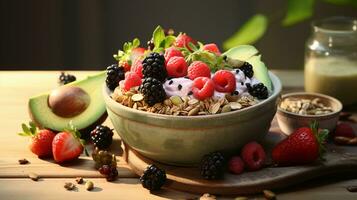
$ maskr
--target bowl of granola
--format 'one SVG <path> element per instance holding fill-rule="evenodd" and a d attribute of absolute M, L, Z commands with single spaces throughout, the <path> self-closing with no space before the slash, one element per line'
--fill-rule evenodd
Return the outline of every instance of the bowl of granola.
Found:
<path fill-rule="evenodd" d="M 194 40 L 186 34 L 168 35 L 159 27 L 154 31 L 151 45 L 146 49 L 138 47 L 140 43 L 136 39 L 124 45 L 123 50 L 114 55 L 119 64 L 108 66 L 106 83 L 103 87 L 103 94 L 110 120 L 124 142 L 142 155 L 160 162 L 176 165 L 193 165 L 198 164 L 204 155 L 216 151 L 231 153 L 237 152 L 245 144 L 250 141 L 263 139 L 268 130 L 277 108 L 277 100 L 280 95 L 282 86 L 277 76 L 267 70 L 257 49 L 246 44 L 221 53 L 215 44 L 203 44 Z"/>
<path fill-rule="evenodd" d="M 330 96 L 318 93 L 296 92 L 294 93 L 290 93 L 283 95 L 279 104 L 278 105 L 277 118 L 278 124 L 280 128 L 284 133 L 288 135 L 297 129 L 297 128 L 309 126 L 312 121 L 317 121 L 320 128 L 327 129 L 330 131 L 334 130 L 338 121 L 340 113 L 343 107 L 340 101 Z"/>

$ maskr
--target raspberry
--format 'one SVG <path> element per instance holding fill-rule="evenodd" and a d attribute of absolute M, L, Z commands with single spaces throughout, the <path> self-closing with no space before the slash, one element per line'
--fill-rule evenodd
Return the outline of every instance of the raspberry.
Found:
<path fill-rule="evenodd" d="M 221 55 L 221 53 L 219 49 L 216 44 L 212 43 L 208 44 L 207 44 L 203 46 L 203 50 L 205 50 L 216 54 L 217 55 Z"/>
<path fill-rule="evenodd" d="M 238 156 L 233 156 L 230 160 L 228 164 L 229 171 L 233 173 L 233 174 L 237 174 L 237 175 L 242 173 L 244 170 L 245 165 L 244 164 L 243 160 Z"/>
<path fill-rule="evenodd" d="M 336 127 L 335 131 L 334 132 L 334 137 L 340 136 L 350 138 L 354 138 L 355 136 L 355 134 L 353 128 L 347 123 L 339 123 Z"/>
<path fill-rule="evenodd" d="M 142 62 L 140 59 L 137 59 L 133 64 L 130 71 L 136 73 L 138 75 L 139 75 L 140 78 L 143 78 L 143 74 L 142 71 L 143 67 Z"/>
<path fill-rule="evenodd" d="M 195 61 L 191 63 L 191 64 L 188 68 L 188 77 L 192 80 L 193 80 L 198 77 L 206 77 L 210 78 L 211 76 L 211 72 L 209 66 L 205 63 L 201 61 Z"/>
<path fill-rule="evenodd" d="M 192 89 L 193 95 L 196 99 L 201 100 L 203 100 L 212 96 L 213 96 L 214 92 L 214 84 L 212 80 L 206 77 L 197 77 L 193 82 Z"/>
<path fill-rule="evenodd" d="M 235 77 L 230 71 L 226 70 L 218 70 L 214 75 L 212 79 L 215 84 L 215 89 L 219 92 L 231 93 L 232 92 L 236 89 L 236 82 Z"/>
<path fill-rule="evenodd" d="M 188 67 L 186 62 L 184 58 L 183 57 L 173 56 L 175 57 L 171 57 L 166 66 L 166 69 L 169 77 L 183 77 L 187 75 L 187 71 Z"/>
<path fill-rule="evenodd" d="M 137 74 L 133 72 L 127 72 L 125 75 L 124 86 L 124 90 L 127 91 L 131 89 L 133 87 L 140 86 L 140 85 L 142 81 L 138 74 Z"/>
<path fill-rule="evenodd" d="M 256 142 L 250 142 L 244 146 L 241 152 L 241 156 L 247 166 L 248 169 L 252 171 L 255 171 L 261 169 L 264 164 L 266 157 L 265 151 L 264 150 L 262 146 Z"/>
<path fill-rule="evenodd" d="M 164 58 L 165 56 L 165 60 L 167 63 L 170 59 L 171 58 L 176 56 L 180 57 L 184 57 L 182 53 L 177 48 L 173 47 L 170 47 L 165 50 Z"/>
<path fill-rule="evenodd" d="M 193 50 L 189 47 L 189 45 L 187 44 L 192 43 L 194 45 L 198 44 L 196 43 L 198 42 L 194 40 L 189 36 L 185 34 L 181 34 L 177 36 L 175 41 L 174 46 L 179 47 L 185 47 L 191 51 Z"/>

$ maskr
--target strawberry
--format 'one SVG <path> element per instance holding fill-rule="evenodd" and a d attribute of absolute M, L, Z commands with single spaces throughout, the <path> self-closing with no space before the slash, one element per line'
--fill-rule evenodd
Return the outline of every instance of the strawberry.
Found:
<path fill-rule="evenodd" d="M 52 144 L 52 148 L 54 160 L 58 163 L 61 163 L 67 161 L 73 160 L 79 157 L 83 150 L 84 149 L 83 140 L 80 139 L 80 133 L 71 125 L 69 129 L 59 133 L 54 137 Z"/>
<path fill-rule="evenodd" d="M 137 47 L 135 48 L 134 48 L 131 50 L 130 57 L 131 62 L 134 63 L 136 60 L 141 58 L 144 54 L 146 49 L 141 47 Z"/>
<path fill-rule="evenodd" d="M 336 137 L 343 137 L 352 138 L 356 137 L 356 136 L 353 129 L 348 123 L 344 123 L 342 122 L 337 125 L 333 136 Z"/>
<path fill-rule="evenodd" d="M 219 56 L 220 54 L 221 56 L 221 53 L 219 49 L 216 44 L 212 43 L 204 45 L 202 49 L 210 52 L 214 53 Z"/>
<path fill-rule="evenodd" d="M 183 34 L 179 34 L 176 38 L 175 43 L 174 41 L 174 46 L 179 47 L 186 47 L 188 50 L 192 51 L 191 46 L 190 48 L 189 43 L 192 43 L 193 45 L 197 45 L 197 41 L 194 40 L 189 36 L 184 33 Z"/>
<path fill-rule="evenodd" d="M 25 136 L 29 136 L 31 137 L 29 147 L 31 151 L 35 154 L 40 157 L 45 157 L 52 156 L 52 142 L 56 134 L 55 133 L 51 131 L 46 129 L 38 130 L 37 129 L 36 125 L 32 122 L 29 123 L 29 128 L 26 124 L 22 124 L 22 126 L 23 132 L 18 135 Z"/>
<path fill-rule="evenodd" d="M 318 123 L 315 121 L 311 123 L 310 127 L 303 127 L 298 129 L 282 141 L 275 146 L 272 152 L 272 158 L 275 163 L 279 165 L 287 166 L 292 165 L 299 165 L 311 163 L 318 159 L 321 156 L 325 149 L 324 145 L 326 139 L 328 135 L 328 130 L 324 129 L 318 132 Z"/>

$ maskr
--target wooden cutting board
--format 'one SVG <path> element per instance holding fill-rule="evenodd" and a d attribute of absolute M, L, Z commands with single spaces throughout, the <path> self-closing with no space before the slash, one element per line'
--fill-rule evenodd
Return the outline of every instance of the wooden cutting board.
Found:
<path fill-rule="evenodd" d="M 357 147 L 347 146 L 337 146 L 333 144 L 328 144 L 328 150 L 324 157 L 325 161 L 320 161 L 308 166 L 280 167 L 267 167 L 255 172 L 245 172 L 240 175 L 235 175 L 228 173 L 225 174 L 224 179 L 212 181 L 201 179 L 198 168 L 190 167 L 181 167 L 162 164 L 149 159 L 141 155 L 127 145 L 124 145 L 124 159 L 136 174 L 141 175 L 144 169 L 150 164 L 154 164 L 166 170 L 168 180 L 165 186 L 169 188 L 194 193 L 204 193 L 228 195 L 237 195 L 258 193 L 265 189 L 280 189 L 295 185 L 311 179 L 328 175 L 346 174 L 357 175 Z M 269 133 L 267 134 L 264 146 L 270 150 L 274 145 L 285 137 L 280 131 L 274 119 Z"/>

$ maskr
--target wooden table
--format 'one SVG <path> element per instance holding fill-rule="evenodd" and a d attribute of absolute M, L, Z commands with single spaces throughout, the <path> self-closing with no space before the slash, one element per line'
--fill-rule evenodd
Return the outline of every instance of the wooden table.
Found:
<path fill-rule="evenodd" d="M 21 131 L 20 124 L 29 121 L 27 109 L 27 101 L 30 96 L 51 90 L 57 86 L 57 78 L 60 72 L 54 71 L 0 71 L 0 114 L 1 118 L 0 145 L 0 200 L 17 199 L 93 199 L 97 200 L 106 199 L 191 199 L 199 197 L 199 195 L 186 193 L 165 189 L 153 194 L 142 188 L 136 175 L 132 172 L 120 156 L 119 159 L 119 174 L 120 178 L 114 182 L 106 182 L 97 171 L 93 169 L 93 162 L 90 157 L 81 156 L 79 160 L 73 163 L 61 166 L 56 164 L 51 160 L 42 160 L 33 155 L 28 149 L 27 145 L 28 139 L 18 136 L 16 133 Z M 357 199 L 357 193 L 351 193 L 346 191 L 345 186 L 357 185 L 357 179 L 344 180 L 334 177 L 328 177 L 322 180 L 312 181 L 301 186 L 282 191 L 276 191 L 279 199 L 336 199 L 340 198 L 345 200 L 350 199 Z M 276 71 L 277 75 L 281 77 L 284 87 L 284 91 L 297 90 L 302 90 L 303 80 L 303 75 L 301 71 Z M 74 182 L 75 177 L 82 176 L 84 179 L 93 181 L 96 188 L 92 191 L 86 191 L 83 185 L 78 186 L 78 191 L 67 191 L 63 188 L 64 182 Z M 92 71 L 72 71 L 79 79 L 87 75 L 97 73 Z M 28 172 L 38 173 L 41 177 L 37 183 L 28 178 Z M 115 145 L 114 151 L 121 156 L 121 150 L 119 146 L 120 141 L 117 135 L 115 135 Z M 18 159 L 27 158 L 31 163 L 27 165 L 18 165 Z M 231 199 L 235 197 L 219 197 L 219 199 Z M 262 199 L 261 194 L 253 197 L 257 199 Z M 109 119 L 104 124 L 111 126 Z"/>

